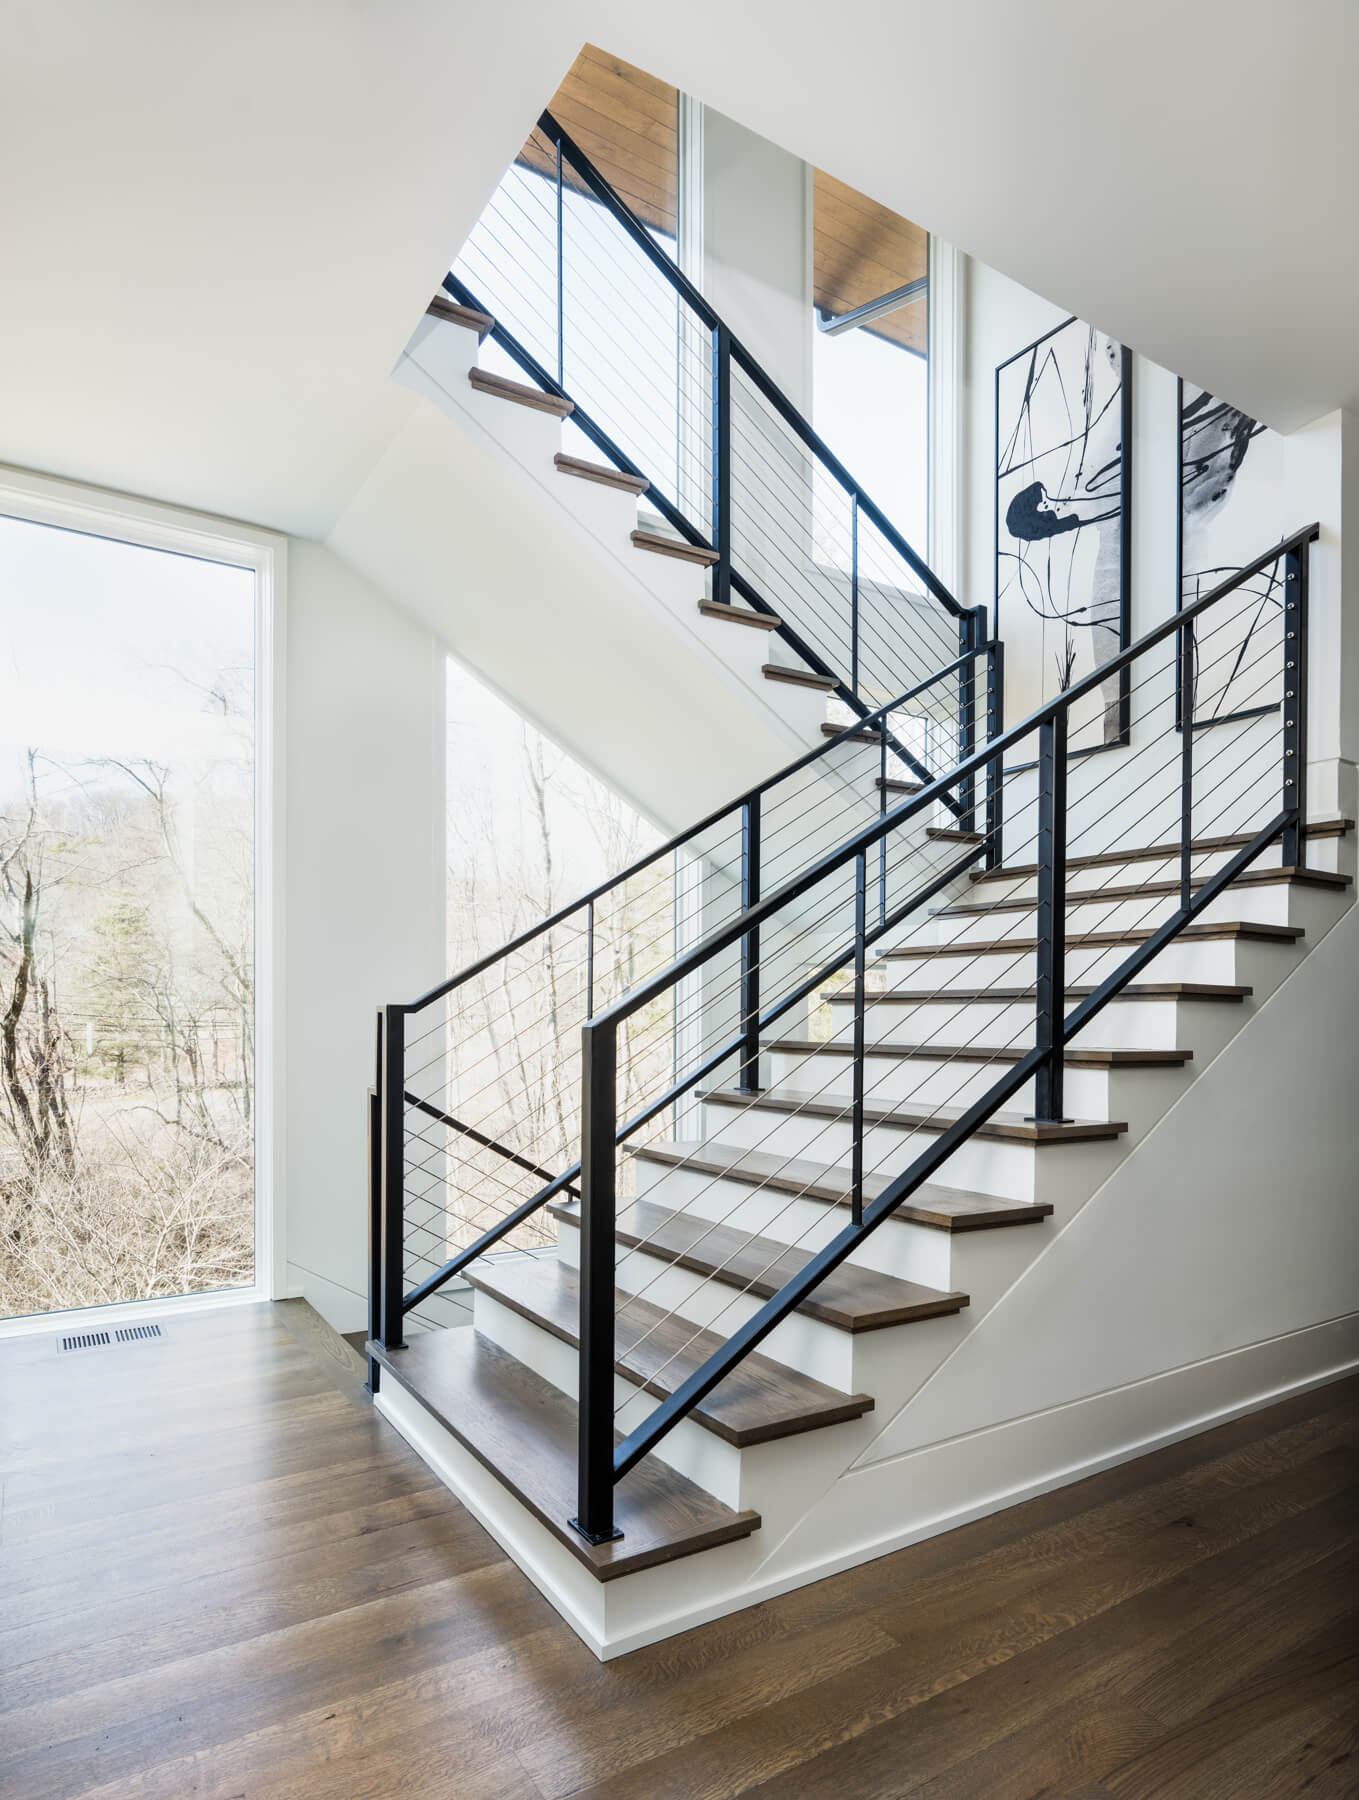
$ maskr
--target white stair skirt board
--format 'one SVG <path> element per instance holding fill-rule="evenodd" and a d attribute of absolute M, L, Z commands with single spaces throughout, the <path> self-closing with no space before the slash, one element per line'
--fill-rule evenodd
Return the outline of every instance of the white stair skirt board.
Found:
<path fill-rule="evenodd" d="M 380 1412 L 482 1524 L 598 1658 L 606 1661 L 971 1522 L 1352 1373 L 1359 1367 L 1358 1314 L 1227 1353 L 1133 1384 L 1002 1424 L 842 1477 L 806 1519 L 776 1546 L 760 1545 L 763 1534 L 606 1584 L 597 1583 L 514 1497 L 395 1381 L 388 1384 L 375 1402 Z"/>

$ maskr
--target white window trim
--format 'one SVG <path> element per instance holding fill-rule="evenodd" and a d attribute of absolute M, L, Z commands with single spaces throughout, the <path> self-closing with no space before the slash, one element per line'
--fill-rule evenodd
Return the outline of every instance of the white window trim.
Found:
<path fill-rule="evenodd" d="M 209 515 L 0 465 L 0 515 L 252 570 L 255 577 L 255 892 L 256 1048 L 255 1179 L 255 1280 L 249 1287 L 50 1312 L 0 1321 L 0 1337 L 50 1333 L 282 1298 L 287 1294 L 284 1190 L 285 1000 L 280 952 L 284 926 L 283 708 L 287 537 Z"/>

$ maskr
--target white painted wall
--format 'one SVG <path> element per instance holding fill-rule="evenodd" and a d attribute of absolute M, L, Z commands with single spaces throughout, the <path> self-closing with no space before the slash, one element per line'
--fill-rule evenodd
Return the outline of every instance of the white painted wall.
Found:
<path fill-rule="evenodd" d="M 375 1014 L 379 1005 L 413 998 L 445 973 L 443 647 L 431 631 L 401 612 L 322 544 L 294 539 L 290 545 L 286 696 L 287 768 L 284 969 L 288 1053 L 286 1167 L 287 1286 L 300 1290 L 339 1330 L 355 1330 L 366 1324 L 367 1216 L 364 1095 L 373 1079 Z"/>

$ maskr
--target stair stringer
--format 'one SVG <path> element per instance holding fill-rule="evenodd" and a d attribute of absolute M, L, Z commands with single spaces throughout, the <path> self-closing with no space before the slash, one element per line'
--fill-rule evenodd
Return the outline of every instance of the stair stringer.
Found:
<path fill-rule="evenodd" d="M 1359 1118 L 1359 1052 L 1340 1053 L 1340 1022 L 1359 1013 L 1359 908 L 1338 905 L 1336 919 L 1263 1002 L 1248 1009 L 1238 1028 L 1096 1190 L 1046 1237 L 1031 1261 L 780 1543 L 767 1549 L 746 1602 L 793 1587 L 1053 1489 L 1359 1367 Z"/>

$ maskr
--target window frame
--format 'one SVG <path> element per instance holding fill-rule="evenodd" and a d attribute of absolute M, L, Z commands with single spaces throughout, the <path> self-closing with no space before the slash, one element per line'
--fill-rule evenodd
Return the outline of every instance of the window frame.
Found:
<path fill-rule="evenodd" d="M 254 918 L 256 1094 L 254 1153 L 254 1281 L 245 1287 L 52 1311 L 0 1321 L 0 1338 L 52 1333 L 287 1297 L 284 1193 L 285 997 L 280 950 L 284 920 L 283 697 L 287 539 L 283 535 L 172 505 L 0 465 L 0 516 L 250 570 L 255 582 L 254 655 L 255 854 Z"/>

